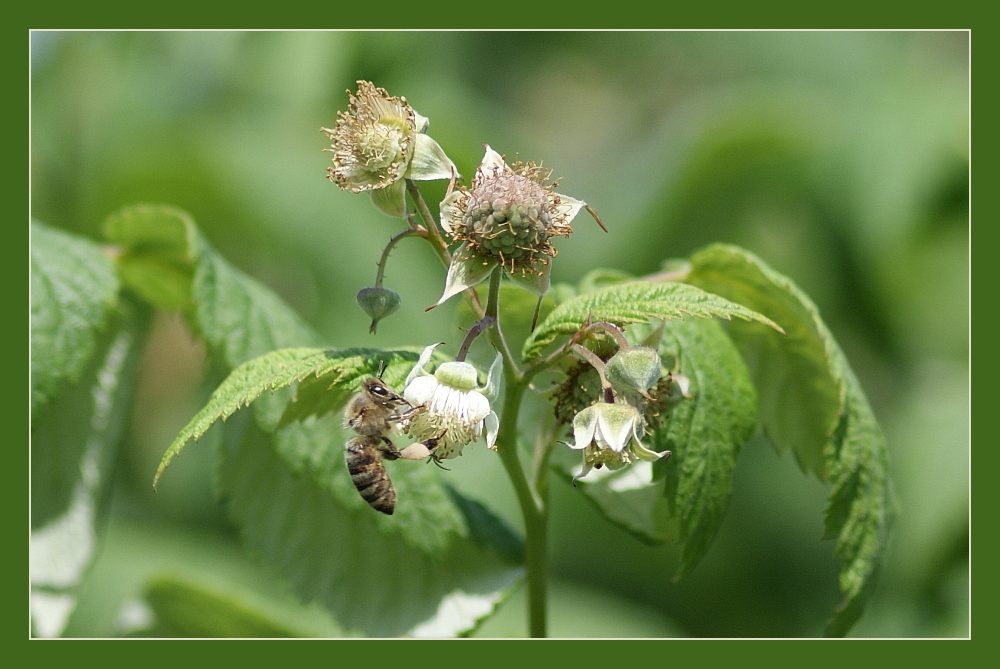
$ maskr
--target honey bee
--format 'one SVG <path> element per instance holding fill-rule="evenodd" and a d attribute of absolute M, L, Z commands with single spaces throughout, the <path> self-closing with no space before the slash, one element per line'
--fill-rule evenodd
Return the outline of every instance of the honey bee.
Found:
<path fill-rule="evenodd" d="M 408 446 L 401 451 L 397 449 L 388 435 L 397 426 L 406 429 L 408 421 L 422 406 L 413 407 L 407 400 L 397 394 L 379 378 L 369 377 L 362 384 L 361 390 L 349 399 L 344 412 L 344 425 L 360 435 L 347 440 L 345 459 L 352 481 L 363 499 L 374 509 L 391 516 L 395 509 L 396 493 L 382 460 L 395 460 L 400 458 L 414 460 L 429 458 L 440 466 L 434 452 L 444 434 Z"/>
<path fill-rule="evenodd" d="M 400 453 L 387 435 L 398 424 L 405 421 L 412 409 L 407 401 L 393 391 L 378 378 L 370 377 L 363 382 L 361 390 L 348 401 L 344 414 L 344 425 L 361 435 L 351 438 L 346 445 L 345 459 L 352 481 L 363 499 L 375 509 L 389 516 L 394 512 L 396 494 L 382 459 L 394 460 L 400 457 Z"/>

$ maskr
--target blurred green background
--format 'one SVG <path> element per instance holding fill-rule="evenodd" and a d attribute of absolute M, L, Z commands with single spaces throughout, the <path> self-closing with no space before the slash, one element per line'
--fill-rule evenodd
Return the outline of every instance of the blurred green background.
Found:
<path fill-rule="evenodd" d="M 357 79 L 367 79 L 408 101 L 431 121 L 429 133 L 470 177 L 487 143 L 511 159 L 542 161 L 561 178 L 559 192 L 588 201 L 601 215 L 611 234 L 578 217 L 573 238 L 558 241 L 554 280 L 573 281 L 599 265 L 642 275 L 715 240 L 743 245 L 795 281 L 814 299 L 861 380 L 888 440 L 899 513 L 879 587 L 852 636 L 964 636 L 968 634 L 969 326 L 968 132 L 969 34 L 958 32 L 36 32 L 31 34 L 32 214 L 37 220 L 98 239 L 106 215 L 139 201 L 186 208 L 222 255 L 278 292 L 334 346 L 459 344 L 454 301 L 425 315 L 443 286 L 443 268 L 425 245 L 400 243 L 388 266 L 385 284 L 401 293 L 404 305 L 371 336 L 353 295 L 372 282 L 380 248 L 402 224 L 325 180 L 328 141 L 318 128 L 333 125 Z M 838 600 L 833 543 L 820 539 L 827 488 L 757 437 L 742 451 L 727 519 L 705 560 L 681 583 L 670 582 L 677 560 L 672 546 L 649 547 L 609 525 L 569 485 L 553 481 L 551 530 L 552 636 L 817 636 Z M 105 538 L 65 633 L 70 636 L 121 635 L 142 627 L 148 611 L 140 601 L 157 602 L 166 574 L 211 597 L 271 613 L 263 629 L 251 614 L 237 632 L 342 634 L 318 604 L 300 605 L 280 578 L 246 554 L 212 489 L 214 458 L 209 442 L 189 448 L 154 497 L 150 485 L 155 466 L 172 438 L 205 401 L 204 354 L 175 314 L 158 314 L 145 351 L 137 399 L 118 465 Z M 521 526 L 513 495 L 493 453 L 471 448 L 454 470 L 456 481 Z M 524 635 L 523 593 L 516 593 L 478 635 Z M 438 202 L 446 185 L 435 182 L 423 187 L 428 201 Z M 199 634 L 181 623 L 160 633 Z"/>

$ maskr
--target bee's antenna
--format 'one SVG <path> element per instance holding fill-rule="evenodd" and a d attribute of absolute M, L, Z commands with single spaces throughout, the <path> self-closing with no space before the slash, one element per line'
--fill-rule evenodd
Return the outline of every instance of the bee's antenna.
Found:
<path fill-rule="evenodd" d="M 380 360 L 379 362 L 379 366 L 378 370 L 377 377 L 380 380 L 386 368 L 386 365 L 384 360 Z"/>

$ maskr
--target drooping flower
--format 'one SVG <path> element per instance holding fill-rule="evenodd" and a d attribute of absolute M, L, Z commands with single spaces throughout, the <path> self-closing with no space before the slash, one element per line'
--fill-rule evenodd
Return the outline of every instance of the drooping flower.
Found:
<path fill-rule="evenodd" d="M 456 294 L 483 281 L 496 266 L 501 266 L 513 280 L 539 296 L 546 292 L 550 283 L 551 261 L 557 252 L 549 240 L 555 236 L 567 236 L 573 231 L 570 222 L 587 203 L 554 192 L 557 183 L 548 181 L 551 173 L 532 163 L 517 163 L 508 167 L 502 156 L 486 145 L 486 153 L 469 189 L 457 188 L 441 204 L 441 226 L 453 239 L 462 243 L 453 254 L 440 304 Z"/>
<path fill-rule="evenodd" d="M 658 453 L 647 448 L 639 441 L 645 432 L 642 414 L 630 404 L 600 402 L 580 411 L 573 420 L 574 442 L 570 447 L 584 452 L 583 470 L 578 478 L 582 478 L 594 468 L 605 466 L 610 470 L 617 470 L 639 459 L 651 462 L 668 455 L 669 451 Z"/>
<path fill-rule="evenodd" d="M 416 180 L 448 179 L 457 174 L 453 164 L 438 144 L 425 134 L 429 121 L 414 110 L 403 97 L 390 97 L 384 89 L 375 87 L 371 82 L 359 81 L 357 95 L 350 94 L 348 112 L 338 112 L 338 120 L 334 129 L 320 128 L 333 141 L 329 150 L 334 154 L 333 165 L 327 168 L 328 178 L 342 188 L 356 192 L 371 191 L 373 204 L 387 215 L 398 217 L 405 216 L 405 178 Z"/>
<path fill-rule="evenodd" d="M 497 356 L 490 368 L 485 387 L 478 387 L 478 371 L 468 362 L 448 362 L 440 364 L 432 375 L 425 369 L 437 344 L 425 348 L 406 381 L 403 396 L 411 405 L 418 408 L 410 418 L 407 429 L 409 435 L 420 442 L 430 439 L 438 440 L 433 455 L 438 460 L 458 457 L 465 445 L 477 440 L 485 430 L 487 446 L 494 451 L 499 424 L 498 416 L 491 408 L 491 402 L 495 397 L 499 385 L 501 356 Z"/>

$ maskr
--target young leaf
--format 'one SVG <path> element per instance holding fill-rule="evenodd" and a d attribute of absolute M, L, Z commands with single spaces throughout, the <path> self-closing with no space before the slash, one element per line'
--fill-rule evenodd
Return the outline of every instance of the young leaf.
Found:
<path fill-rule="evenodd" d="M 688 574 L 704 555 L 718 531 L 731 495 L 733 474 L 740 449 L 752 435 L 756 424 L 756 397 L 747 369 L 737 350 L 718 321 L 686 319 L 682 321 L 666 321 L 660 348 L 661 357 L 672 357 L 678 361 L 680 374 L 687 376 L 691 383 L 688 393 L 691 397 L 678 402 L 653 436 L 652 447 L 656 451 L 671 450 L 672 458 L 653 463 L 658 478 L 664 474 L 665 496 L 679 518 L 679 538 L 683 545 L 678 577 Z"/>
<path fill-rule="evenodd" d="M 734 323 L 729 332 L 744 355 L 758 391 L 761 423 L 771 442 L 780 453 L 789 448 L 793 451 L 802 469 L 824 478 L 824 447 L 832 435 L 843 409 L 843 381 L 840 369 L 831 363 L 836 345 L 819 316 L 817 308 L 789 279 L 776 273 L 757 258 L 739 248 L 722 245 L 713 245 L 695 253 L 691 259 L 691 268 L 686 281 L 739 303 L 766 313 L 782 325 L 788 335 L 782 338 L 766 328 L 751 324 Z"/>
<path fill-rule="evenodd" d="M 193 222 L 185 212 L 170 207 L 151 205 L 140 205 L 121 210 L 107 219 L 104 225 L 104 233 L 109 242 L 120 246 L 122 250 L 116 261 L 118 273 L 124 285 L 150 304 L 165 310 L 187 309 L 191 303 L 191 286 L 195 267 L 202 249 L 202 242 Z"/>
<path fill-rule="evenodd" d="M 31 342 L 31 408 L 35 413 L 58 394 L 64 383 L 77 380 L 94 353 L 98 334 L 103 327 L 116 301 L 119 284 L 111 261 L 95 243 L 32 221 L 30 254 L 31 308 L 30 322 Z"/>
<path fill-rule="evenodd" d="M 678 319 L 690 316 L 709 318 L 741 319 L 765 324 L 780 331 L 779 327 L 766 317 L 747 308 L 687 284 L 677 283 L 637 281 L 617 284 L 591 293 L 584 294 L 561 304 L 540 324 L 524 344 L 522 356 L 526 361 L 535 358 L 559 335 L 573 335 L 586 322 L 604 320 L 621 326 L 631 323 L 645 323 L 651 318 Z"/>
<path fill-rule="evenodd" d="M 330 359 L 319 349 L 302 348 L 298 349 L 284 349 L 272 352 L 250 361 L 235 369 L 213 393 L 208 403 L 181 431 L 168 448 L 161 461 L 154 476 L 153 485 L 155 489 L 160 477 L 173 458 L 177 456 L 190 439 L 198 440 L 218 419 L 224 420 L 242 407 L 247 406 L 265 391 L 286 387 L 311 374 L 316 374 L 324 363 L 328 363 Z"/>
<path fill-rule="evenodd" d="M 858 618 L 873 588 L 895 510 L 888 473 L 886 445 L 863 392 L 840 349 L 813 304 L 794 283 L 745 250 L 725 245 L 713 245 L 693 254 L 687 281 L 772 316 L 785 328 L 789 336 L 780 338 L 762 326 L 733 322 L 729 332 L 747 362 L 758 393 L 760 422 L 776 449 L 793 449 L 801 468 L 831 481 L 833 487 L 826 513 L 824 537 L 839 536 L 836 554 L 841 559 L 840 588 L 844 596 L 826 632 L 830 635 L 844 635 Z"/>

